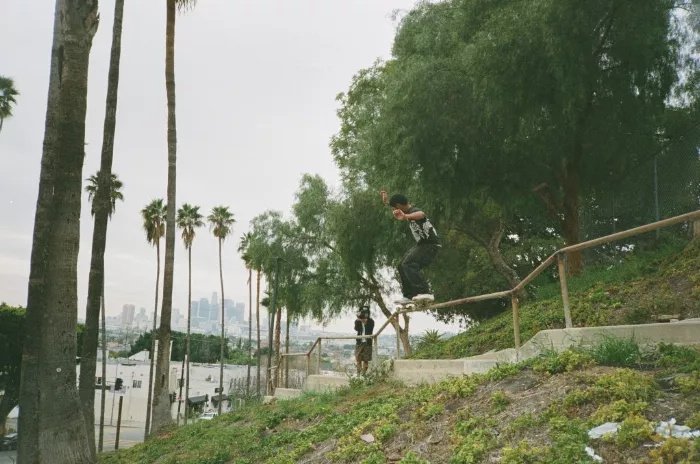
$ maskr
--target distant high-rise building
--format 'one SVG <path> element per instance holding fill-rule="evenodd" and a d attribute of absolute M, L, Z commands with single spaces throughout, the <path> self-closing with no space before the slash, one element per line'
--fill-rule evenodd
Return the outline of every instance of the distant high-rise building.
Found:
<path fill-rule="evenodd" d="M 225 316 L 225 320 L 231 320 L 234 316 L 234 301 L 231 299 L 224 299 L 223 303 L 224 303 Z"/>
<path fill-rule="evenodd" d="M 120 323 L 122 327 L 130 327 L 134 324 L 135 310 L 135 306 L 131 304 L 125 304 L 123 307 L 121 316 Z"/>
<path fill-rule="evenodd" d="M 236 303 L 235 306 L 234 311 L 234 315 L 239 323 L 243 323 L 245 320 L 245 303 Z"/>
<path fill-rule="evenodd" d="M 218 296 L 217 292 L 213 292 L 211 299 L 211 305 L 213 306 L 217 306 L 219 303 Z"/>
<path fill-rule="evenodd" d="M 192 300 L 190 306 L 190 313 L 192 318 L 194 318 L 198 317 L 198 301 Z"/>
<path fill-rule="evenodd" d="M 201 298 L 199 302 L 199 312 L 198 316 L 202 319 L 209 320 L 209 311 L 210 307 L 209 300 L 205 298 Z"/>

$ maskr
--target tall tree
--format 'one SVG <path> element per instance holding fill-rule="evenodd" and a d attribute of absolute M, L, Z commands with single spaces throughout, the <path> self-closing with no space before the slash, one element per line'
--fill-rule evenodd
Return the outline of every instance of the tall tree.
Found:
<path fill-rule="evenodd" d="M 151 333 L 150 364 L 146 418 L 145 429 L 145 439 L 150 434 L 151 426 L 151 410 L 153 387 L 154 365 L 156 357 L 155 351 L 156 329 L 158 309 L 160 273 L 160 242 L 166 232 L 166 211 L 167 207 L 162 199 L 155 199 L 141 210 L 142 222 L 142 226 L 146 235 L 146 241 L 156 249 L 157 265 L 157 273 L 155 289 L 155 298 L 153 318 L 153 329 Z"/>
<path fill-rule="evenodd" d="M 199 212 L 199 206 L 193 206 L 186 203 L 178 210 L 178 226 L 181 230 L 183 242 L 188 253 L 188 296 L 187 305 L 188 309 L 187 324 L 187 330 L 185 344 L 185 356 L 182 361 L 186 361 L 185 409 L 185 416 L 184 423 L 187 424 L 189 409 L 188 403 L 190 374 L 189 375 L 190 363 L 190 342 L 191 320 L 192 315 L 191 310 L 191 296 L 192 256 L 192 245 L 196 234 L 196 230 L 204 226 L 203 216 Z M 180 397 L 182 396 L 182 380 L 181 378 Z M 178 405 L 178 421 L 180 411 Z"/>
<path fill-rule="evenodd" d="M 6 419 L 9 414 L 19 403 L 22 353 L 22 340 L 24 335 L 26 314 L 24 308 L 12 307 L 0 302 L 0 388 L 4 393 L 0 399 L 0 436 L 4 436 Z"/>
<path fill-rule="evenodd" d="M 97 0 L 56 0 L 54 27 L 44 140 L 34 227 L 28 291 L 26 335 L 24 342 L 20 392 L 20 406 L 18 459 L 20 464 L 39 464 L 45 462 L 60 464 L 94 463 L 87 434 L 94 433 L 94 429 L 87 430 L 78 394 L 75 364 L 77 353 L 76 325 L 78 308 L 77 287 L 77 264 L 79 245 L 82 180 L 83 174 L 89 57 L 93 39 L 99 24 Z"/>
<path fill-rule="evenodd" d="M 153 419 L 153 429 L 158 429 L 172 422 L 169 386 L 171 317 L 172 307 L 172 295 L 174 280 L 175 230 L 176 216 L 176 172 L 177 150 L 175 73 L 175 36 L 176 14 L 177 9 L 183 10 L 192 7 L 196 4 L 196 0 L 166 0 L 165 74 L 168 116 L 167 129 L 168 162 L 167 179 L 167 201 L 168 205 L 166 219 L 167 225 L 165 241 L 166 248 L 165 253 L 162 306 L 161 311 L 161 325 L 158 334 L 159 343 L 158 348 L 157 375 L 154 387 L 152 411 Z"/>
<path fill-rule="evenodd" d="M 19 94 L 14 85 L 14 82 L 11 78 L 0 76 L 0 133 L 2 130 L 3 124 L 5 119 L 12 116 L 12 112 L 13 108 L 16 104 L 16 98 Z"/>
<path fill-rule="evenodd" d="M 94 403 L 95 393 L 94 382 L 99 334 L 99 326 L 104 286 L 104 259 L 106 244 L 108 222 L 116 208 L 116 202 L 123 199 L 122 189 L 123 184 L 112 171 L 117 108 L 122 29 L 124 9 L 124 0 L 116 0 L 115 7 L 110 64 L 108 75 L 106 103 L 100 171 L 89 178 L 85 189 L 88 193 L 88 201 L 92 201 L 92 214 L 94 218 L 90 272 L 88 282 L 88 291 L 83 348 L 79 384 L 79 391 L 86 423 L 89 431 L 94 427 Z M 88 433 L 91 450 L 95 451 L 95 434 Z M 102 364 L 107 362 L 103 357 Z"/>
<path fill-rule="evenodd" d="M 94 400 L 95 392 L 94 383 L 99 335 L 100 313 L 104 311 L 104 257 L 106 246 L 107 225 L 115 210 L 117 201 L 123 201 L 123 184 L 115 173 L 110 173 L 106 186 L 99 172 L 87 179 L 88 185 L 84 188 L 88 195 L 88 201 L 92 203 L 91 212 L 94 218 L 91 266 L 89 277 L 86 317 L 81 356 L 81 366 L 79 382 L 79 392 L 87 427 L 94 427 Z M 105 134 L 105 143 L 112 147 L 103 147 L 102 169 L 111 171 L 116 108 L 114 112 L 108 109 L 105 124 L 105 131 L 112 131 L 111 137 Z M 100 412 L 100 438 L 103 437 L 104 402 Z M 95 450 L 94 435 L 88 434 L 91 449 Z M 102 441 L 100 441 L 97 451 L 102 452 Z M 105 199 L 100 190 L 109 192 Z M 112 103 L 116 106 L 116 99 L 110 103 L 108 96 L 108 105 Z M 103 370 L 107 359 L 103 356 Z M 99 201 L 101 205 L 95 205 Z"/>
<path fill-rule="evenodd" d="M 250 395 L 251 372 L 250 359 L 252 359 L 252 262 L 248 247 L 252 239 L 252 234 L 249 232 L 242 235 L 239 245 L 238 250 L 248 271 L 248 279 L 247 281 L 249 293 L 249 303 L 248 305 L 249 313 L 248 317 L 249 321 L 248 344 L 248 355 L 249 361 L 247 364 L 246 395 Z"/>
<path fill-rule="evenodd" d="M 257 372 L 256 383 L 256 392 L 259 397 L 261 394 L 261 341 L 260 318 L 260 293 L 261 285 L 262 267 L 259 263 L 256 267 L 256 333 L 257 340 L 256 355 Z"/>
<path fill-rule="evenodd" d="M 218 242 L 219 268 L 220 273 L 221 295 L 221 347 L 220 366 L 219 395 L 223 395 L 223 377 L 226 341 L 225 332 L 224 284 L 223 281 L 222 256 L 222 246 L 225 239 L 229 237 L 233 231 L 233 226 L 235 222 L 234 215 L 230 212 L 228 207 L 222 206 L 213 207 L 211 214 L 207 218 L 213 235 L 217 238 Z M 218 401 L 218 413 L 221 414 L 223 401 Z"/>

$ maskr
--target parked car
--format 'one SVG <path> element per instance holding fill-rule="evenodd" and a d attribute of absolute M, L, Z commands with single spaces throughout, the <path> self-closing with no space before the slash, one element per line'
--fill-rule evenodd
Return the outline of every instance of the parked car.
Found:
<path fill-rule="evenodd" d="M 215 417 L 218 416 L 218 413 L 214 412 L 206 412 L 199 417 L 200 420 L 211 420 Z"/>
<path fill-rule="evenodd" d="M 0 441 L 0 451 L 11 450 L 17 450 L 18 440 L 18 433 L 12 433 L 3 437 Z"/>

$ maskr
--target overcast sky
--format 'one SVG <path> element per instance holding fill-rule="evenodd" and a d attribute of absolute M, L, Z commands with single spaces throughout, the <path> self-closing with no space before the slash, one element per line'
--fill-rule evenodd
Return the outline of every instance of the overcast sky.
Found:
<path fill-rule="evenodd" d="M 320 174 L 331 184 L 338 184 L 338 174 L 328 150 L 329 138 L 338 130 L 335 96 L 348 88 L 353 74 L 379 57 L 388 58 L 396 25 L 391 13 L 412 8 L 415 0 L 200 0 L 195 10 L 177 17 L 176 64 L 178 151 L 177 205 L 187 202 L 201 206 L 204 214 L 217 204 L 229 206 L 236 216 L 235 234 L 224 246 L 225 297 L 247 302 L 246 271 L 235 249 L 251 218 L 268 209 L 289 211 L 302 173 Z M 155 250 L 146 243 L 138 211 L 150 200 L 166 196 L 166 100 L 164 78 L 165 2 L 126 0 L 115 148 L 113 171 L 123 180 L 125 201 L 119 204 L 109 227 L 106 260 L 106 302 L 108 315 L 117 315 L 127 302 L 152 311 L 156 270 Z M 41 157 L 55 0 L 4 1 L 0 24 L 0 74 L 13 78 L 21 94 L 13 117 L 7 120 L 0 136 L 0 301 L 25 306 L 33 223 Z M 91 53 L 84 178 L 95 173 L 99 167 L 114 1 L 100 0 L 101 23 Z M 219 288 L 216 240 L 203 228 L 193 246 L 193 299 L 208 297 Z M 92 227 L 86 195 L 83 202 L 79 264 L 79 316 L 84 318 Z M 185 311 L 187 298 L 187 264 L 185 250 L 178 235 L 173 306 Z M 422 316 L 414 330 L 441 326 Z M 348 327 L 346 318 L 328 329 Z"/>

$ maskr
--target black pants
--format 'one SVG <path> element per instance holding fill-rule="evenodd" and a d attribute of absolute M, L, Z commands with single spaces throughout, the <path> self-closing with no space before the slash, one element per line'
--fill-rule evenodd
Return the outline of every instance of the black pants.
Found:
<path fill-rule="evenodd" d="M 405 254 L 399 267 L 403 296 L 407 298 L 412 298 L 420 294 L 430 293 L 429 285 L 425 278 L 421 274 L 420 270 L 431 264 L 441 247 L 435 244 L 425 244 L 423 245 L 417 245 L 412 248 Z"/>

